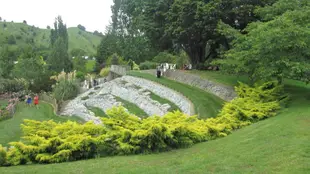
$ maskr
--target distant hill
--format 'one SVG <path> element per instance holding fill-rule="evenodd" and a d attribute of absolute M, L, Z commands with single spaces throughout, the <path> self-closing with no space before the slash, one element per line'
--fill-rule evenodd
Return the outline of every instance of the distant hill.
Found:
<path fill-rule="evenodd" d="M 6 22 L 0 22 L 0 45 L 9 44 L 13 46 L 20 47 L 26 44 L 34 44 L 38 47 L 46 48 L 49 47 L 50 33 L 50 29 L 43 29 L 22 23 Z M 97 46 L 98 46 L 101 40 L 101 36 L 82 30 L 76 27 L 68 28 L 69 42 L 69 54 L 72 49 L 80 49 L 84 50 L 87 54 L 91 55 L 96 53 Z"/>

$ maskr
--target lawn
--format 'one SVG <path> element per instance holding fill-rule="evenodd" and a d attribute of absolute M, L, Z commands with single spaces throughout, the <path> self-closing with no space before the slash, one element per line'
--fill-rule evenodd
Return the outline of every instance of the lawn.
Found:
<path fill-rule="evenodd" d="M 216 96 L 207 92 L 196 87 L 192 87 L 192 86 L 180 83 L 163 77 L 159 78 L 158 78 L 151 74 L 138 72 L 130 72 L 129 75 L 139 77 L 153 81 L 163 85 L 183 94 L 186 97 L 193 103 L 195 108 L 195 112 L 198 113 L 198 114 L 200 118 L 204 118 L 215 117 L 221 108 L 224 102 L 223 100 Z"/>
<path fill-rule="evenodd" d="M 101 117 L 107 117 L 106 113 L 101 109 L 97 107 L 89 107 L 88 109 L 94 113 L 96 115 L 94 116 Z"/>
<path fill-rule="evenodd" d="M 126 108 L 126 110 L 127 108 L 129 112 L 141 118 L 145 118 L 148 117 L 148 114 L 144 112 L 145 111 L 140 108 L 135 104 L 121 98 L 120 97 L 114 96 L 116 100 L 117 101 L 122 103 L 122 106 Z"/>
<path fill-rule="evenodd" d="M 197 144 L 190 148 L 171 151 L 166 153 L 148 155 L 120 156 L 95 159 L 84 161 L 46 165 L 39 165 L 21 166 L 5 168 L 0 168 L 0 173 L 10 174 L 27 173 L 41 173 L 45 174 L 60 173 L 107 173 L 111 174 L 116 173 L 146 173 L 150 174 L 157 173 L 196 173 L 272 173 L 310 173 L 310 133 L 309 129 L 310 125 L 310 109 L 309 105 L 310 101 L 310 88 L 305 86 L 301 83 L 294 81 L 288 81 L 286 89 L 292 96 L 292 101 L 289 108 L 283 109 L 277 116 L 252 125 L 237 131 L 227 137 L 208 142 Z"/>
<path fill-rule="evenodd" d="M 29 119 L 42 121 L 45 120 L 51 120 L 51 119 L 58 122 L 59 121 L 61 122 L 69 120 L 69 119 L 73 121 L 82 121 L 77 117 L 63 117 L 57 116 L 54 114 L 52 106 L 48 104 L 42 102 L 39 106 L 39 109 L 38 109 L 34 107 L 29 107 L 24 104 L 25 103 L 21 103 L 17 106 L 17 110 L 13 118 L 6 120 L 0 122 L 0 144 L 5 145 L 7 145 L 8 142 L 17 141 L 19 140 L 22 134 L 22 132 L 20 126 L 24 119 Z"/>
<path fill-rule="evenodd" d="M 180 112 L 180 108 L 172 102 L 164 98 L 162 98 L 159 96 L 150 91 L 148 91 L 152 94 L 150 94 L 150 98 L 155 101 L 157 101 L 161 104 L 169 104 L 170 106 L 171 107 L 167 110 L 170 112 L 179 110 Z"/>
<path fill-rule="evenodd" d="M 237 76 L 225 74 L 224 72 L 216 71 L 205 71 L 191 70 L 189 71 L 185 71 L 185 72 L 198 75 L 203 78 L 225 85 L 230 86 L 234 86 L 238 85 L 238 81 L 246 83 L 250 82 L 249 81 L 246 76 Z"/>

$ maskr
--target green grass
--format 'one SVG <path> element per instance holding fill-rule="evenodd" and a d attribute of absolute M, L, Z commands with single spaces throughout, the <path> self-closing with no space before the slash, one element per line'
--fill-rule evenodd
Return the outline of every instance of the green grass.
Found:
<path fill-rule="evenodd" d="M 0 106 L 5 105 L 9 104 L 8 103 L 8 101 L 4 100 L 0 100 Z"/>
<path fill-rule="evenodd" d="M 106 113 L 101 109 L 97 107 L 89 107 L 88 109 L 93 112 L 96 116 L 101 117 L 107 117 Z"/>
<path fill-rule="evenodd" d="M 224 72 L 216 71 L 205 71 L 191 70 L 189 71 L 185 71 L 185 72 L 198 75 L 203 78 L 225 85 L 230 86 L 234 86 L 238 85 L 238 81 L 246 83 L 248 83 L 248 79 L 244 76 L 237 76 L 225 74 Z"/>
<path fill-rule="evenodd" d="M 218 113 L 222 106 L 224 102 L 223 100 L 216 96 L 200 89 L 199 88 L 177 82 L 163 77 L 159 78 L 158 78 L 151 74 L 138 72 L 130 72 L 129 75 L 139 77 L 153 81 L 163 85 L 183 94 L 186 97 L 194 104 L 195 110 L 198 114 L 200 118 L 204 118 L 215 117 Z"/>
<path fill-rule="evenodd" d="M 169 104 L 171 107 L 167 110 L 170 112 L 179 110 L 180 112 L 180 108 L 172 102 L 155 94 L 153 92 L 149 91 L 151 93 L 150 96 L 151 99 L 157 101 L 162 104 Z"/>
<path fill-rule="evenodd" d="M 6 44 L 7 42 L 6 37 L 13 35 L 16 39 L 16 45 L 12 45 L 17 48 L 21 47 L 29 42 L 29 40 L 33 39 L 36 46 L 39 47 L 44 46 L 42 47 L 48 48 L 50 43 L 49 38 L 50 40 L 50 30 L 46 29 L 34 28 L 31 26 L 22 23 L 18 23 L 6 22 L 7 27 L 3 27 L 4 22 L 0 22 L 0 44 Z M 80 49 L 84 50 L 87 54 L 95 54 L 97 47 L 100 43 L 101 37 L 91 34 L 93 33 L 86 32 L 81 30 L 76 27 L 68 28 L 69 44 L 69 54 L 72 49 Z M 16 38 L 20 37 L 20 39 Z"/>
<path fill-rule="evenodd" d="M 147 118 L 148 116 L 143 110 L 133 103 L 130 102 L 119 97 L 115 96 L 114 96 L 116 100 L 117 101 L 122 103 L 122 106 L 126 108 L 126 110 L 127 108 L 129 112 L 141 118 Z"/>
<path fill-rule="evenodd" d="M 27 173 L 41 173 L 45 174 L 60 173 L 107 173 L 111 174 L 118 173 L 146 173 L 151 174 L 159 173 L 168 174 L 172 173 L 187 174 L 191 173 L 195 174 L 206 173 L 231 173 L 235 174 L 248 173 L 262 173 L 305 174 L 310 173 L 310 167 L 309 163 L 310 159 L 310 133 L 309 129 L 310 125 L 310 109 L 309 105 L 310 101 L 310 88 L 296 81 L 287 81 L 286 91 L 292 94 L 292 101 L 289 108 L 283 109 L 277 116 L 257 123 L 237 131 L 227 137 L 195 145 L 192 148 L 176 150 L 164 153 L 148 155 L 120 156 L 95 159 L 90 160 L 48 165 L 35 165 L 0 168 L 0 173 L 10 174 Z"/>
<path fill-rule="evenodd" d="M 42 102 L 39 106 L 39 109 L 33 106 L 33 107 L 26 106 L 26 104 L 25 103 L 21 103 L 17 106 L 17 110 L 13 117 L 13 118 L 6 120 L 0 122 L 0 144 L 6 145 L 8 143 L 14 141 L 18 141 L 22 135 L 22 132 L 20 126 L 22 123 L 24 119 L 39 120 L 37 121 L 51 120 L 51 119 L 57 122 L 63 122 L 69 120 L 80 122 L 83 121 L 77 117 L 66 117 L 56 116 L 54 113 L 52 106 L 48 104 Z"/>

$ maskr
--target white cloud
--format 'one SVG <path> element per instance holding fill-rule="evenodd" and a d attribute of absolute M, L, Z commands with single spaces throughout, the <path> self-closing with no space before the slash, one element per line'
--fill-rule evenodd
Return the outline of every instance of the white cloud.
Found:
<path fill-rule="evenodd" d="M 96 30 L 104 32 L 106 27 L 111 20 L 111 5 L 113 4 L 113 0 L 0 0 L 0 16 L 7 21 L 21 22 L 25 19 L 29 25 L 34 25 L 41 28 L 46 28 L 47 25 L 53 26 L 54 20 L 58 15 L 61 15 L 63 20 L 67 25 L 69 27 L 75 27 L 79 24 L 85 26 L 87 31 L 92 31 Z"/>

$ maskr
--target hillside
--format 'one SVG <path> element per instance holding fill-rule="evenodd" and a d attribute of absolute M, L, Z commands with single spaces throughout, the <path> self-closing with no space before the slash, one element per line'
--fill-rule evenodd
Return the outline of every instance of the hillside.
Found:
<path fill-rule="evenodd" d="M 33 44 L 37 47 L 44 48 L 48 48 L 49 44 L 50 29 L 42 29 L 35 27 L 22 23 L 0 22 L 0 45 L 5 44 L 9 44 L 14 47 L 20 47 L 26 44 Z M 68 28 L 69 42 L 69 53 L 73 49 L 80 49 L 84 50 L 87 54 L 95 54 L 97 46 L 100 43 L 101 37 L 89 32 L 83 31 L 76 27 Z M 16 41 L 16 45 L 15 42 L 13 42 Z"/>

